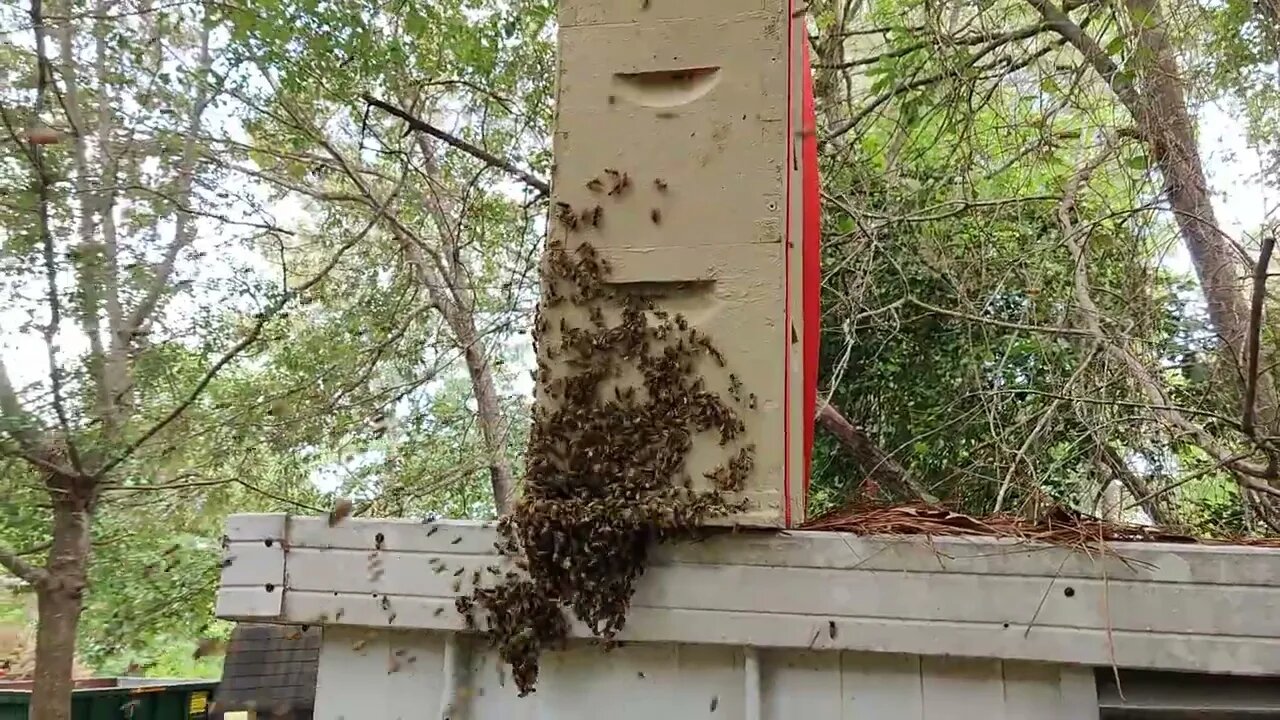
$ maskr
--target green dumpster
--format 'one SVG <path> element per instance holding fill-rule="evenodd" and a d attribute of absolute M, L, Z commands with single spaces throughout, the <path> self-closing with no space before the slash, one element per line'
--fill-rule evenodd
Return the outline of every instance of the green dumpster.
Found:
<path fill-rule="evenodd" d="M 151 681 L 134 678 L 116 678 L 103 681 L 89 681 L 94 687 L 84 687 L 73 692 L 72 707 L 72 720 L 207 720 L 210 716 L 210 707 L 217 681 Z M 30 700 L 29 683 L 0 683 L 0 720 L 27 720 Z"/>

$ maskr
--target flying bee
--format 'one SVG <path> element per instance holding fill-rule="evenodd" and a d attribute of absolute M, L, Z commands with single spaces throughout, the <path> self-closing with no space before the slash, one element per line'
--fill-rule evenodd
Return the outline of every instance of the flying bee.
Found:
<path fill-rule="evenodd" d="M 661 211 L 657 208 L 652 208 L 650 212 L 650 218 L 653 224 L 657 225 L 661 223 Z"/>
<path fill-rule="evenodd" d="M 586 183 L 586 188 L 592 192 L 599 192 L 603 190 L 603 183 L 597 178 L 593 178 Z"/>
<path fill-rule="evenodd" d="M 655 178 L 653 182 L 656 189 L 660 192 L 666 192 L 668 186 L 665 180 L 661 178 Z"/>

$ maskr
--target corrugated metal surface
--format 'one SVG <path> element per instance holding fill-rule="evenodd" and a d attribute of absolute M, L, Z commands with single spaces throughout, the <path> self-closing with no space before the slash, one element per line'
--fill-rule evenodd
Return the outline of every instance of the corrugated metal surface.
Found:
<path fill-rule="evenodd" d="M 319 720 L 392 720 L 427 717 L 460 720 L 595 720 L 606 717 L 622 720 L 681 720 L 688 718 L 752 718 L 743 649 L 710 645 L 633 644 L 608 652 L 586 643 L 545 656 L 537 693 L 519 699 L 505 667 L 492 652 L 478 645 L 465 653 L 455 695 L 465 701 L 451 712 L 442 711 L 448 688 L 445 657 L 446 633 L 371 630 L 328 628 L 321 657 L 315 717 Z M 832 651 L 776 650 L 760 652 L 759 720 L 1096 720 L 1099 713 L 1091 669 L 1043 664 Z"/>

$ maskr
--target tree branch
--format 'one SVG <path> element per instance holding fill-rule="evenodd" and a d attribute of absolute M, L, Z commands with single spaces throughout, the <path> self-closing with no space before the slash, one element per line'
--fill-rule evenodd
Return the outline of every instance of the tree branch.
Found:
<path fill-rule="evenodd" d="M 1257 396 L 1259 376 L 1260 337 L 1264 304 L 1266 297 L 1267 272 L 1270 260 L 1275 248 L 1277 231 L 1273 227 L 1263 238 L 1253 274 L 1253 283 L 1246 351 L 1246 385 L 1243 406 L 1242 430 L 1245 434 L 1253 435 L 1255 430 Z"/>
<path fill-rule="evenodd" d="M 947 78 L 956 76 L 960 70 L 976 68 L 984 70 L 992 69 L 1000 64 L 1000 59 L 986 66 L 978 66 L 978 62 L 991 53 L 1013 42 L 1032 37 L 1044 31 L 1045 25 L 1037 25 L 1007 33 L 1003 36 L 986 44 L 969 57 L 959 69 L 946 69 L 935 74 L 900 83 L 874 98 L 871 102 L 864 106 L 852 117 L 833 128 L 822 139 L 824 145 L 846 134 L 866 119 L 871 113 L 890 100 L 898 95 L 939 82 Z M 1002 74 L 1007 75 L 1028 65 L 1052 51 L 1055 46 L 1050 44 L 1015 62 L 1010 59 Z"/>
<path fill-rule="evenodd" d="M 1073 220 L 1078 194 L 1094 170 L 1103 162 L 1110 143 L 1106 143 L 1097 157 L 1080 165 L 1067 182 L 1057 213 L 1058 223 L 1063 235 L 1063 242 L 1071 253 L 1074 264 L 1074 293 L 1082 324 L 1104 347 L 1107 355 L 1121 364 L 1152 404 L 1154 413 L 1168 424 L 1188 434 L 1201 449 L 1236 473 L 1237 480 L 1246 487 L 1252 488 L 1258 483 L 1250 478 L 1270 477 L 1275 474 L 1270 462 L 1266 466 L 1244 462 L 1224 447 L 1203 427 L 1191 421 L 1170 403 L 1164 390 L 1136 355 L 1126 347 L 1113 341 L 1102 327 L 1100 319 L 1101 315 L 1093 299 L 1081 235 Z"/>
<path fill-rule="evenodd" d="M 96 475 L 100 478 L 133 455 L 138 449 L 180 416 L 199 398 L 207 387 L 223 369 L 259 337 L 266 324 L 280 313 L 291 299 L 305 292 L 326 278 L 337 265 L 346 252 L 360 242 L 377 224 L 385 212 L 385 206 L 367 222 L 363 229 L 337 249 L 330 261 L 308 280 L 290 291 L 282 293 L 280 298 L 267 309 L 260 312 L 254 325 L 245 336 L 222 355 L 196 384 L 186 398 L 127 446 L 125 450 L 104 465 Z"/>
<path fill-rule="evenodd" d="M 898 58 L 941 44 L 948 46 L 971 46 L 994 42 L 1005 43 L 1022 38 L 1029 38 L 1048 29 L 1048 23 L 1039 23 L 1035 25 L 999 33 L 993 32 L 972 33 L 967 35 L 947 37 L 939 37 L 886 51 L 875 55 L 836 63 L 816 63 L 810 64 L 814 69 L 841 70 L 872 64 L 881 60 Z"/>
<path fill-rule="evenodd" d="M 195 238 L 193 215 L 189 210 L 198 154 L 197 138 L 200 131 L 202 115 L 211 101 L 207 78 L 201 78 L 193 104 L 184 139 L 183 154 L 177 172 L 177 195 L 172 201 L 176 211 L 174 239 L 166 249 L 164 257 L 155 272 L 145 296 L 132 311 L 119 332 L 120 349 L 125 352 L 132 336 L 153 313 L 163 292 L 169 285 L 169 279 L 175 268 L 178 256 Z M 206 73 L 211 66 L 212 60 L 209 46 L 210 30 L 206 23 L 201 35 L 200 61 L 199 70 Z"/>
<path fill-rule="evenodd" d="M 543 197 L 549 196 L 551 192 L 549 184 L 526 171 L 519 168 L 509 161 L 498 157 L 481 148 L 436 127 L 414 116 L 398 107 L 366 93 L 361 97 L 365 102 L 403 120 L 413 129 L 427 134 L 471 155 L 492 167 L 500 169 L 517 178 L 536 190 Z"/>
<path fill-rule="evenodd" d="M 1079 51 L 1095 70 L 1108 84 L 1142 127 L 1142 105 L 1138 94 L 1131 80 L 1119 72 L 1119 67 L 1113 62 L 1104 49 L 1060 8 L 1048 0 L 1027 0 L 1043 17 L 1046 25 Z"/>
<path fill-rule="evenodd" d="M 865 434 L 864 430 L 849 420 L 836 408 L 826 401 L 819 399 L 817 408 L 816 423 L 836 439 L 853 457 L 868 476 L 876 478 L 879 483 L 890 487 L 901 495 L 913 497 L 934 504 L 939 501 L 921 485 L 898 463 Z"/>
<path fill-rule="evenodd" d="M 0 546 L 0 566 L 6 569 L 20 579 L 34 586 L 43 583 L 47 576 L 47 572 L 43 569 L 33 565 L 23 559 L 16 551 L 4 546 Z"/>
<path fill-rule="evenodd" d="M 71 434 L 69 420 L 63 400 L 62 371 L 58 361 L 56 339 L 61 323 L 61 299 L 59 294 L 57 256 L 51 226 L 52 179 L 46 170 L 44 146 L 30 141 L 34 190 L 37 196 L 37 223 L 42 245 L 46 287 L 46 296 L 49 307 L 49 321 L 44 330 L 44 337 L 52 396 L 52 404 L 61 429 L 71 463 L 78 473 L 83 470 Z M 38 79 L 32 123 L 38 123 L 49 88 L 53 83 L 53 70 L 47 54 L 46 37 L 41 0 L 32 0 L 30 13 L 34 28 Z"/>

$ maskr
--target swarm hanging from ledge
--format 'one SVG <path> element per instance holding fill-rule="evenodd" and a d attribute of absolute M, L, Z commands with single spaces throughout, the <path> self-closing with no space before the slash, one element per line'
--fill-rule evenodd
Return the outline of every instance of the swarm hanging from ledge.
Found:
<path fill-rule="evenodd" d="M 737 411 L 708 389 L 697 368 L 724 368 L 724 360 L 709 339 L 679 315 L 671 316 L 648 299 L 617 292 L 605 282 L 611 268 L 588 243 L 568 250 L 562 241 L 551 240 L 544 257 L 542 308 L 568 303 L 553 328 L 539 310 L 535 331 L 540 401 L 533 414 L 527 473 L 519 503 L 499 524 L 499 551 L 513 558 L 521 573 L 508 573 L 496 587 L 478 588 L 456 602 L 472 628 L 480 611 L 490 639 L 510 666 L 521 696 L 534 690 L 541 651 L 563 648 L 570 629 L 565 607 L 608 644 L 622 628 L 634 587 L 654 543 L 687 536 L 708 518 L 740 512 L 746 504 L 728 501 L 721 493 L 740 490 L 752 467 L 753 447 L 734 443 L 745 427 Z M 715 489 L 697 492 L 686 470 L 686 458 L 700 432 L 716 437 L 724 448 L 724 463 L 705 475 Z M 582 221 L 563 204 L 556 216 L 570 230 L 600 222 L 600 209 L 587 210 Z M 580 314 L 582 327 L 569 321 Z"/>

